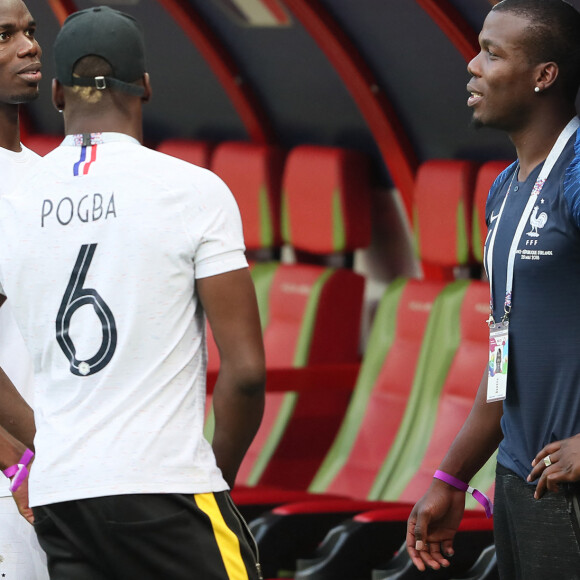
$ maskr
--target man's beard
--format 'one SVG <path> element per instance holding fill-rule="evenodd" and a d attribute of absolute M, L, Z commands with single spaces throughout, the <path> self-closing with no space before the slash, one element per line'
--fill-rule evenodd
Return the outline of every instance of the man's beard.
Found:
<path fill-rule="evenodd" d="M 484 123 L 479 119 L 472 116 L 472 117 L 469 124 L 470 128 L 472 128 L 476 130 L 486 127 L 485 123 Z"/>
<path fill-rule="evenodd" d="M 36 92 L 29 92 L 17 94 L 10 97 L 8 102 L 12 104 L 26 104 L 31 102 L 37 99 L 39 95 L 38 87 Z"/>

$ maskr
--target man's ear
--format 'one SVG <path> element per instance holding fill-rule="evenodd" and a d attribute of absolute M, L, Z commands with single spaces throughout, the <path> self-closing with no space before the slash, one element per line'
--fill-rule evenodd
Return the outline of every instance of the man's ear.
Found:
<path fill-rule="evenodd" d="M 145 93 L 142 98 L 142 102 L 147 102 L 151 99 L 152 93 L 152 91 L 149 74 L 146 71 L 143 76 L 143 84 L 145 89 Z"/>
<path fill-rule="evenodd" d="M 558 65 L 554 62 L 548 62 L 540 64 L 537 68 L 536 81 L 536 87 L 539 87 L 539 92 L 543 92 L 554 84 L 559 75 L 559 69 Z"/>
<path fill-rule="evenodd" d="M 64 90 L 62 85 L 56 78 L 52 80 L 52 101 L 55 108 L 60 112 L 64 111 L 65 103 Z"/>

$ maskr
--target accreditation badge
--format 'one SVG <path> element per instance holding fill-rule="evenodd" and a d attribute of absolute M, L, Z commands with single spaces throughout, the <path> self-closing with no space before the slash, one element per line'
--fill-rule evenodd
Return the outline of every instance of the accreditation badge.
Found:
<path fill-rule="evenodd" d="M 507 391 L 508 353 L 509 348 L 508 333 L 509 322 L 507 320 L 497 323 L 490 324 L 489 354 L 488 367 L 487 402 L 492 402 L 505 399 Z"/>

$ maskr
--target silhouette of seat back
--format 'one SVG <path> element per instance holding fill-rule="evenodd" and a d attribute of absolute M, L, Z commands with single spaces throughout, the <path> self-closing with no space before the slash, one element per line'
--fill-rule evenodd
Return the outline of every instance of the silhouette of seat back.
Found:
<path fill-rule="evenodd" d="M 471 161 L 453 160 L 429 160 L 422 164 L 417 173 L 414 198 L 414 213 L 413 218 L 416 249 L 421 261 L 425 276 L 452 281 L 455 277 L 454 269 L 458 266 L 468 266 L 473 260 L 471 248 L 472 204 L 477 165 Z"/>
<path fill-rule="evenodd" d="M 347 254 L 370 244 L 371 219 L 370 206 L 371 174 L 368 159 L 360 153 L 341 148 L 304 145 L 294 148 L 288 156 L 284 177 L 282 197 L 282 232 L 284 241 L 296 250 L 327 257 L 336 252 Z"/>
<path fill-rule="evenodd" d="M 261 260 L 274 257 L 273 252 L 281 246 L 280 221 L 280 195 L 285 153 L 281 149 L 268 145 L 237 142 L 224 142 L 216 147 L 212 158 L 211 169 L 225 181 L 232 191 L 237 201 L 242 218 L 246 248 L 249 254 Z"/>

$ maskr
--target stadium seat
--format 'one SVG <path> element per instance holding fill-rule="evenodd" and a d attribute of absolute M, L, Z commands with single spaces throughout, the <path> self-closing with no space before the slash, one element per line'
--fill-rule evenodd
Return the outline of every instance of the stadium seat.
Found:
<path fill-rule="evenodd" d="M 301 146 L 290 151 L 285 164 L 282 192 L 283 241 L 296 250 L 317 258 L 321 263 L 281 263 L 274 273 L 269 293 L 268 321 L 264 329 L 267 372 L 294 369 L 292 392 L 272 392 L 278 388 L 269 381 L 265 416 L 260 429 L 244 460 L 238 481 L 247 485 L 283 486 L 292 489 L 306 489 L 337 431 L 349 400 L 360 359 L 360 331 L 365 282 L 364 277 L 347 267 L 328 266 L 323 263 L 329 255 L 343 257 L 370 244 L 370 200 L 371 196 L 370 169 L 366 157 L 356 152 L 337 148 Z M 316 388 L 300 389 L 301 375 L 314 367 L 351 365 L 343 376 L 351 383 L 341 390 L 321 378 Z"/>
<path fill-rule="evenodd" d="M 457 160 L 429 160 L 420 165 L 416 178 L 413 213 L 413 224 L 416 249 L 421 261 L 425 277 L 431 277 L 450 281 L 456 278 L 456 268 L 470 266 L 474 260 L 471 244 L 472 218 L 472 207 L 476 174 L 478 166 L 475 162 Z"/>
<path fill-rule="evenodd" d="M 327 257 L 346 257 L 357 249 L 366 247 L 370 240 L 370 206 L 371 186 L 367 158 L 357 152 L 325 147 L 300 147 L 290 152 L 285 163 L 283 189 L 285 202 L 282 214 L 287 226 L 285 242 L 321 262 L 317 264 L 296 261 L 276 262 L 253 261 L 252 271 L 258 291 L 264 298 L 261 309 L 267 369 L 267 392 L 264 419 L 239 471 L 234 496 L 245 486 L 261 486 L 253 491 L 263 497 L 264 485 L 304 490 L 308 485 L 331 443 L 348 404 L 360 362 L 360 331 L 365 279 L 350 268 L 324 264 Z M 275 243 L 277 238 L 263 229 L 265 208 L 277 206 L 268 199 L 264 183 L 275 184 L 275 180 L 268 177 L 265 146 L 225 144 L 216 150 L 212 167 L 237 195 L 243 192 L 243 198 L 238 199 L 248 243 L 263 248 L 268 240 Z M 267 271 L 267 280 L 253 274 L 260 270 Z M 313 218 L 324 223 L 324 228 L 313 227 Z M 261 156 L 261 160 L 250 159 L 250 155 Z M 249 171 L 262 177 L 248 176 Z"/>
<path fill-rule="evenodd" d="M 435 423 L 435 409 L 450 369 L 459 364 L 454 361 L 462 347 L 461 309 L 469 302 L 486 320 L 477 297 L 472 300 L 469 280 L 462 280 L 447 284 L 440 280 L 398 280 L 389 287 L 376 316 L 353 398 L 339 435 L 309 489 L 314 492 L 340 494 L 358 500 L 330 501 L 312 501 L 307 504 L 282 506 L 250 523 L 262 548 L 271 555 L 277 544 L 289 550 L 282 555 L 278 549 L 276 553 L 286 567 L 295 553 L 292 544 L 295 538 L 302 548 L 315 546 L 330 523 L 372 506 L 361 500 L 393 500 L 383 494 L 388 476 L 397 467 L 408 482 L 413 473 L 400 458 L 408 458 L 412 469 L 418 469 Z M 450 206 L 446 213 L 453 227 L 440 219 L 436 238 L 431 242 L 429 255 L 433 264 L 449 265 L 448 249 L 453 247 L 454 255 L 460 255 L 445 235 L 460 229 L 467 235 L 452 237 L 456 244 L 469 244 L 470 227 L 467 223 L 457 226 L 457 216 L 466 223 L 471 217 L 471 195 L 468 190 L 475 174 L 475 166 L 468 162 L 427 162 L 420 170 L 421 178 L 417 180 L 416 196 L 433 195 L 435 190 L 441 192 L 440 207 Z M 407 309 L 404 299 L 400 299 L 397 324 L 400 334 L 387 346 L 377 346 L 381 336 L 396 318 L 385 309 L 398 291 L 404 297 L 403 290 L 409 295 Z M 449 172 L 448 188 L 431 188 L 431 178 L 437 182 L 445 176 Z M 422 312 L 425 324 L 429 318 L 424 340 L 416 317 Z M 437 297 L 430 317 L 425 304 Z M 419 346 L 409 344 L 412 334 Z M 291 529 L 295 532 L 291 542 L 287 541 Z M 466 262 L 470 253 L 464 248 L 463 255 Z M 463 210 L 459 213 L 453 204 L 460 204 Z M 479 385 L 482 366 L 477 369 Z M 488 295 L 483 302 L 484 310 L 488 302 Z M 415 358 L 408 355 L 415 348 Z M 294 525 L 300 519 L 304 525 Z M 274 565 L 268 573 L 276 571 Z"/>
<path fill-rule="evenodd" d="M 370 242 L 371 218 L 370 198 L 371 182 L 369 160 L 358 152 L 333 147 L 299 146 L 292 150 L 287 158 L 282 195 L 282 229 L 284 241 L 296 250 L 321 257 L 323 262 L 334 253 L 346 256 L 360 248 L 366 247 Z"/>
<path fill-rule="evenodd" d="M 193 164 L 205 168 L 209 168 L 213 147 L 212 143 L 200 140 L 188 139 L 169 138 L 158 143 L 155 149 L 160 152 L 173 156 Z"/>
<path fill-rule="evenodd" d="M 370 490 L 402 422 L 406 406 L 413 384 L 414 375 L 434 301 L 445 285 L 441 282 L 422 283 L 416 280 L 401 279 L 392 283 L 385 292 L 375 316 L 365 355 L 349 407 L 334 443 L 308 489 L 309 493 L 297 498 L 282 490 L 270 493 L 265 499 L 272 503 L 297 502 L 311 502 L 279 507 L 250 523 L 263 555 L 262 564 L 267 574 L 274 574 L 281 568 L 291 568 L 295 563 L 295 554 L 310 552 L 329 528 L 351 514 L 369 508 Z M 325 517 L 310 517 L 310 508 L 323 500 Z M 253 499 L 238 494 L 233 496 L 242 508 Z M 254 501 L 265 501 L 260 495 L 254 495 Z M 280 541 L 283 536 L 289 541 Z"/>
<path fill-rule="evenodd" d="M 425 491 L 437 466 L 469 412 L 487 355 L 486 311 L 489 295 L 483 282 L 457 281 L 446 286 L 435 302 L 412 389 L 396 434 L 384 459 L 375 470 L 373 485 L 366 497 L 373 502 L 322 499 L 280 506 L 250 524 L 262 551 L 270 556 L 276 550 L 279 566 L 283 569 L 292 565 L 291 558 L 316 546 L 330 527 L 353 514 L 364 510 L 390 506 L 399 509 L 406 503 L 405 520 L 410 511 L 410 507 Z M 493 483 L 493 463 L 490 462 L 472 483 L 487 491 Z M 340 558 L 338 566 L 347 569 L 345 560 L 356 560 L 353 554 L 331 552 L 332 556 Z M 381 441 L 383 432 L 388 432 L 388 427 L 375 428 L 375 441 Z M 384 413 L 383 420 L 388 426 L 389 415 Z M 274 566 L 266 569 L 271 573 L 277 571 Z M 327 565 L 335 570 L 335 563 L 331 562 Z M 283 535 L 285 542 L 279 542 Z"/>
<path fill-rule="evenodd" d="M 223 179 L 232 191 L 240 209 L 244 230 L 244 238 L 250 259 L 260 261 L 277 258 L 281 244 L 280 221 L 280 202 L 285 153 L 277 147 L 260 144 L 237 142 L 225 142 L 216 146 L 212 158 L 210 169 Z"/>
<path fill-rule="evenodd" d="M 397 461 L 383 464 L 383 468 L 387 467 L 389 477 L 378 477 L 377 482 L 383 480 L 384 487 L 380 499 L 400 503 L 408 502 L 411 506 L 426 491 L 439 464 L 469 412 L 484 369 L 487 356 L 487 328 L 485 324 L 489 294 L 486 283 L 477 281 L 463 282 L 464 291 L 459 316 L 460 334 L 457 338 L 459 344 L 448 372 L 436 405 L 428 404 L 417 411 Z M 324 569 L 324 575 L 315 577 L 335 580 L 350 578 L 353 568 L 362 566 L 355 548 L 365 538 L 373 534 L 381 538 L 383 545 L 396 540 L 391 537 L 398 515 L 393 516 L 393 508 L 387 508 L 372 518 L 358 517 L 356 526 L 346 525 L 329 533 L 311 560 L 302 563 L 304 570 L 313 567 L 313 561 L 317 561 L 317 575 Z M 470 483 L 488 494 L 493 485 L 495 462 L 492 458 Z M 385 557 L 379 541 L 376 551 L 371 554 L 371 546 L 367 545 L 367 565 L 376 564 Z M 487 526 L 481 507 L 469 497 L 468 507 L 480 514 L 480 525 Z M 452 331 L 454 324 L 450 319 L 449 327 L 440 329 L 442 333 Z M 372 522 L 373 533 L 365 527 L 364 522 Z M 279 509 L 291 513 L 291 506 L 284 506 Z M 336 569 L 342 570 L 341 575 L 337 575 Z M 403 541 L 403 534 L 397 541 Z M 340 545 L 339 551 L 334 544 Z"/>
<path fill-rule="evenodd" d="M 337 494 L 360 499 L 369 498 L 379 469 L 390 449 L 400 427 L 411 391 L 425 333 L 434 302 L 444 285 L 440 282 L 422 282 L 415 280 L 398 279 L 391 284 L 385 292 L 375 315 L 362 366 L 351 402 L 337 438 L 310 487 L 311 492 Z"/>
<path fill-rule="evenodd" d="M 406 436 L 400 441 L 399 452 L 393 460 L 384 464 L 377 480 L 381 500 L 415 502 L 427 489 L 434 473 L 450 445 L 469 414 L 483 373 L 488 355 L 488 327 L 486 323 L 489 312 L 489 290 L 487 282 L 474 281 L 455 282 L 464 285 L 457 319 L 441 320 L 440 335 L 452 335 L 456 343 L 454 355 L 446 373 L 441 391 L 433 405 L 421 405 Z M 486 474 L 481 483 L 486 491 L 493 484 L 493 471 Z M 429 367 L 433 368 L 433 364 L 429 361 Z"/>
<path fill-rule="evenodd" d="M 469 413 L 487 358 L 487 328 L 484 322 L 488 313 L 489 290 L 487 283 L 476 281 L 464 281 L 451 284 L 448 288 L 458 284 L 465 286 L 457 321 L 448 316 L 441 318 L 439 333 L 456 335 L 457 348 L 448 372 L 434 414 L 432 402 L 416 412 L 408 430 L 400 429 L 401 440 L 393 445 L 392 453 L 383 465 L 377 481 L 377 489 L 382 488 L 381 499 L 414 503 L 429 486 L 433 473 Z M 296 578 L 331 578 L 335 580 L 350 578 L 355 570 L 359 573 L 374 560 L 375 565 L 383 556 L 386 543 L 395 541 L 393 537 L 394 530 L 398 530 L 396 522 L 401 514 L 396 514 L 397 507 L 391 507 L 381 512 L 373 512 L 373 517 L 362 514 L 331 530 L 312 558 L 300 562 Z M 492 493 L 496 458 L 492 458 L 470 483 L 476 487 Z M 479 519 L 472 521 L 471 526 L 479 534 L 491 525 L 481 519 L 481 507 L 469 496 L 467 506 L 478 510 L 465 514 L 480 513 Z M 305 506 L 284 506 L 276 511 L 289 513 L 305 512 Z M 365 556 L 359 556 L 361 542 L 365 547 Z M 370 543 L 370 537 L 381 538 L 374 544 Z M 418 195 L 427 194 L 427 190 L 418 189 Z M 471 553 L 466 561 L 474 563 Z M 377 579 L 391 577 L 376 575 Z"/>

